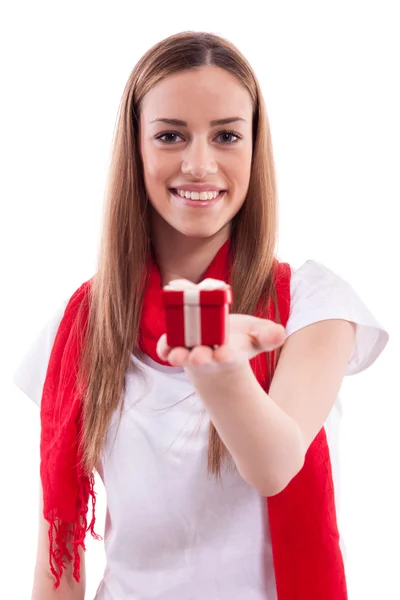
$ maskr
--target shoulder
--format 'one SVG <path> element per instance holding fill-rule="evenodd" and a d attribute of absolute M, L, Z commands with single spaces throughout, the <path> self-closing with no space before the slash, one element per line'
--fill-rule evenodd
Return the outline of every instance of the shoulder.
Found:
<path fill-rule="evenodd" d="M 368 321 L 374 318 L 363 301 L 348 281 L 322 263 L 315 260 L 308 260 L 297 268 L 291 266 L 291 281 L 290 285 L 291 305 L 291 316 L 299 316 L 299 307 L 304 317 L 304 311 L 309 312 L 309 319 L 313 316 L 318 320 L 324 315 L 331 315 L 331 318 L 344 318 L 352 320 L 362 317 Z"/>
<path fill-rule="evenodd" d="M 65 313 L 73 312 L 84 304 L 88 304 L 92 288 L 93 278 L 80 285 L 71 296 L 66 303 L 65 309 Z"/>
<path fill-rule="evenodd" d="M 29 347 L 25 351 L 14 372 L 12 380 L 14 384 L 38 405 L 40 405 L 42 390 L 46 375 L 50 357 L 57 334 L 59 333 L 61 324 L 64 323 L 64 328 L 67 336 L 71 325 L 71 321 L 76 315 L 79 308 L 89 297 L 92 279 L 81 285 L 73 294 L 60 302 L 48 319 L 43 325 L 38 334 Z"/>
<path fill-rule="evenodd" d="M 287 337 L 295 332 L 314 323 L 334 319 L 339 319 L 351 322 L 356 325 L 356 338 L 353 354 L 347 370 L 347 374 L 352 374 L 363 370 L 372 364 L 383 350 L 388 340 L 388 333 L 348 281 L 320 262 L 313 260 L 308 260 L 297 268 L 291 267 L 290 298 L 290 311 L 286 329 Z"/>

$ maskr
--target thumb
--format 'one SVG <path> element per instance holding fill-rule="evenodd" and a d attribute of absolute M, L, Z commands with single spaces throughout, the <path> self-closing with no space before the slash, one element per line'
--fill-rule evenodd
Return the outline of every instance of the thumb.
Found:
<path fill-rule="evenodd" d="M 260 322 L 257 328 L 252 328 L 249 333 L 254 349 L 259 352 L 264 351 L 271 351 L 282 346 L 286 339 L 286 333 L 284 327 L 271 321 L 264 321 L 264 323 Z"/>

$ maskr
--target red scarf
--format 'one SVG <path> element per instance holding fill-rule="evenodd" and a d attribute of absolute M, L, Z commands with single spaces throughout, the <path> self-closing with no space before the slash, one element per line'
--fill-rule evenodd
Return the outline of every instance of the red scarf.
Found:
<path fill-rule="evenodd" d="M 76 387 L 76 373 L 88 317 L 90 282 L 86 282 L 72 297 L 66 309 L 55 338 L 43 391 L 41 407 L 41 473 L 44 501 L 44 516 L 49 522 L 50 566 L 58 587 L 66 559 L 74 564 L 74 576 L 79 582 L 80 564 L 78 548 L 84 545 L 85 533 L 90 530 L 94 538 L 95 507 L 94 476 L 87 477 L 81 466 L 77 443 L 81 429 L 81 393 Z M 267 499 L 278 600 L 347 600 L 344 568 L 339 544 L 331 466 L 325 430 L 321 429 L 307 452 L 304 467 L 281 493 Z M 140 349 L 156 361 L 161 362 L 156 353 L 156 343 L 165 330 L 164 313 L 161 298 L 161 276 L 154 261 L 150 269 L 150 277 L 146 291 L 140 329 Z M 290 307 L 290 266 L 285 263 L 278 263 L 274 278 L 281 321 L 286 326 Z M 229 243 L 227 242 L 220 250 L 203 276 L 228 281 L 230 277 Z M 273 374 L 268 372 L 266 355 L 261 355 L 250 362 L 259 381 L 267 391 Z M 275 321 L 274 305 L 271 301 L 267 311 L 257 311 L 258 315 Z M 92 499 L 93 513 L 91 523 L 87 524 L 88 500 Z M 66 547 L 69 543 L 74 547 L 71 554 Z"/>

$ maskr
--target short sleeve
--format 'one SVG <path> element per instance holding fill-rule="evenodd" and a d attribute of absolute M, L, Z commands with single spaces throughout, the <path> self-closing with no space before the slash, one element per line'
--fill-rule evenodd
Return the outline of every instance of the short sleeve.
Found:
<path fill-rule="evenodd" d="M 13 376 L 13 383 L 25 393 L 28 397 L 34 401 L 37 406 L 40 406 L 43 387 L 46 375 L 51 352 L 57 331 L 68 302 L 67 300 L 63 305 L 58 308 L 44 327 L 22 359 Z"/>
<path fill-rule="evenodd" d="M 353 353 L 345 374 L 350 375 L 358 373 L 366 369 L 374 363 L 387 344 L 389 337 L 387 332 L 348 283 L 332 271 L 319 262 L 310 260 L 297 269 L 292 269 L 291 288 L 291 307 L 286 329 L 287 336 L 302 328 L 319 321 L 331 319 L 342 319 L 354 322 L 357 326 Z"/>

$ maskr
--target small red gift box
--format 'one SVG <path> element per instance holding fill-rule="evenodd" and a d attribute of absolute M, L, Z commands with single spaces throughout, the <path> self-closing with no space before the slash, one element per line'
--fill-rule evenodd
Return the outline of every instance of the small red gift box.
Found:
<path fill-rule="evenodd" d="M 228 332 L 228 322 L 229 306 L 232 302 L 232 291 L 230 286 L 222 281 L 211 279 L 206 279 L 197 285 L 187 280 L 175 280 L 163 288 L 163 303 L 166 311 L 167 343 L 170 347 L 178 346 L 191 348 L 197 345 L 218 346 L 225 343 Z"/>

